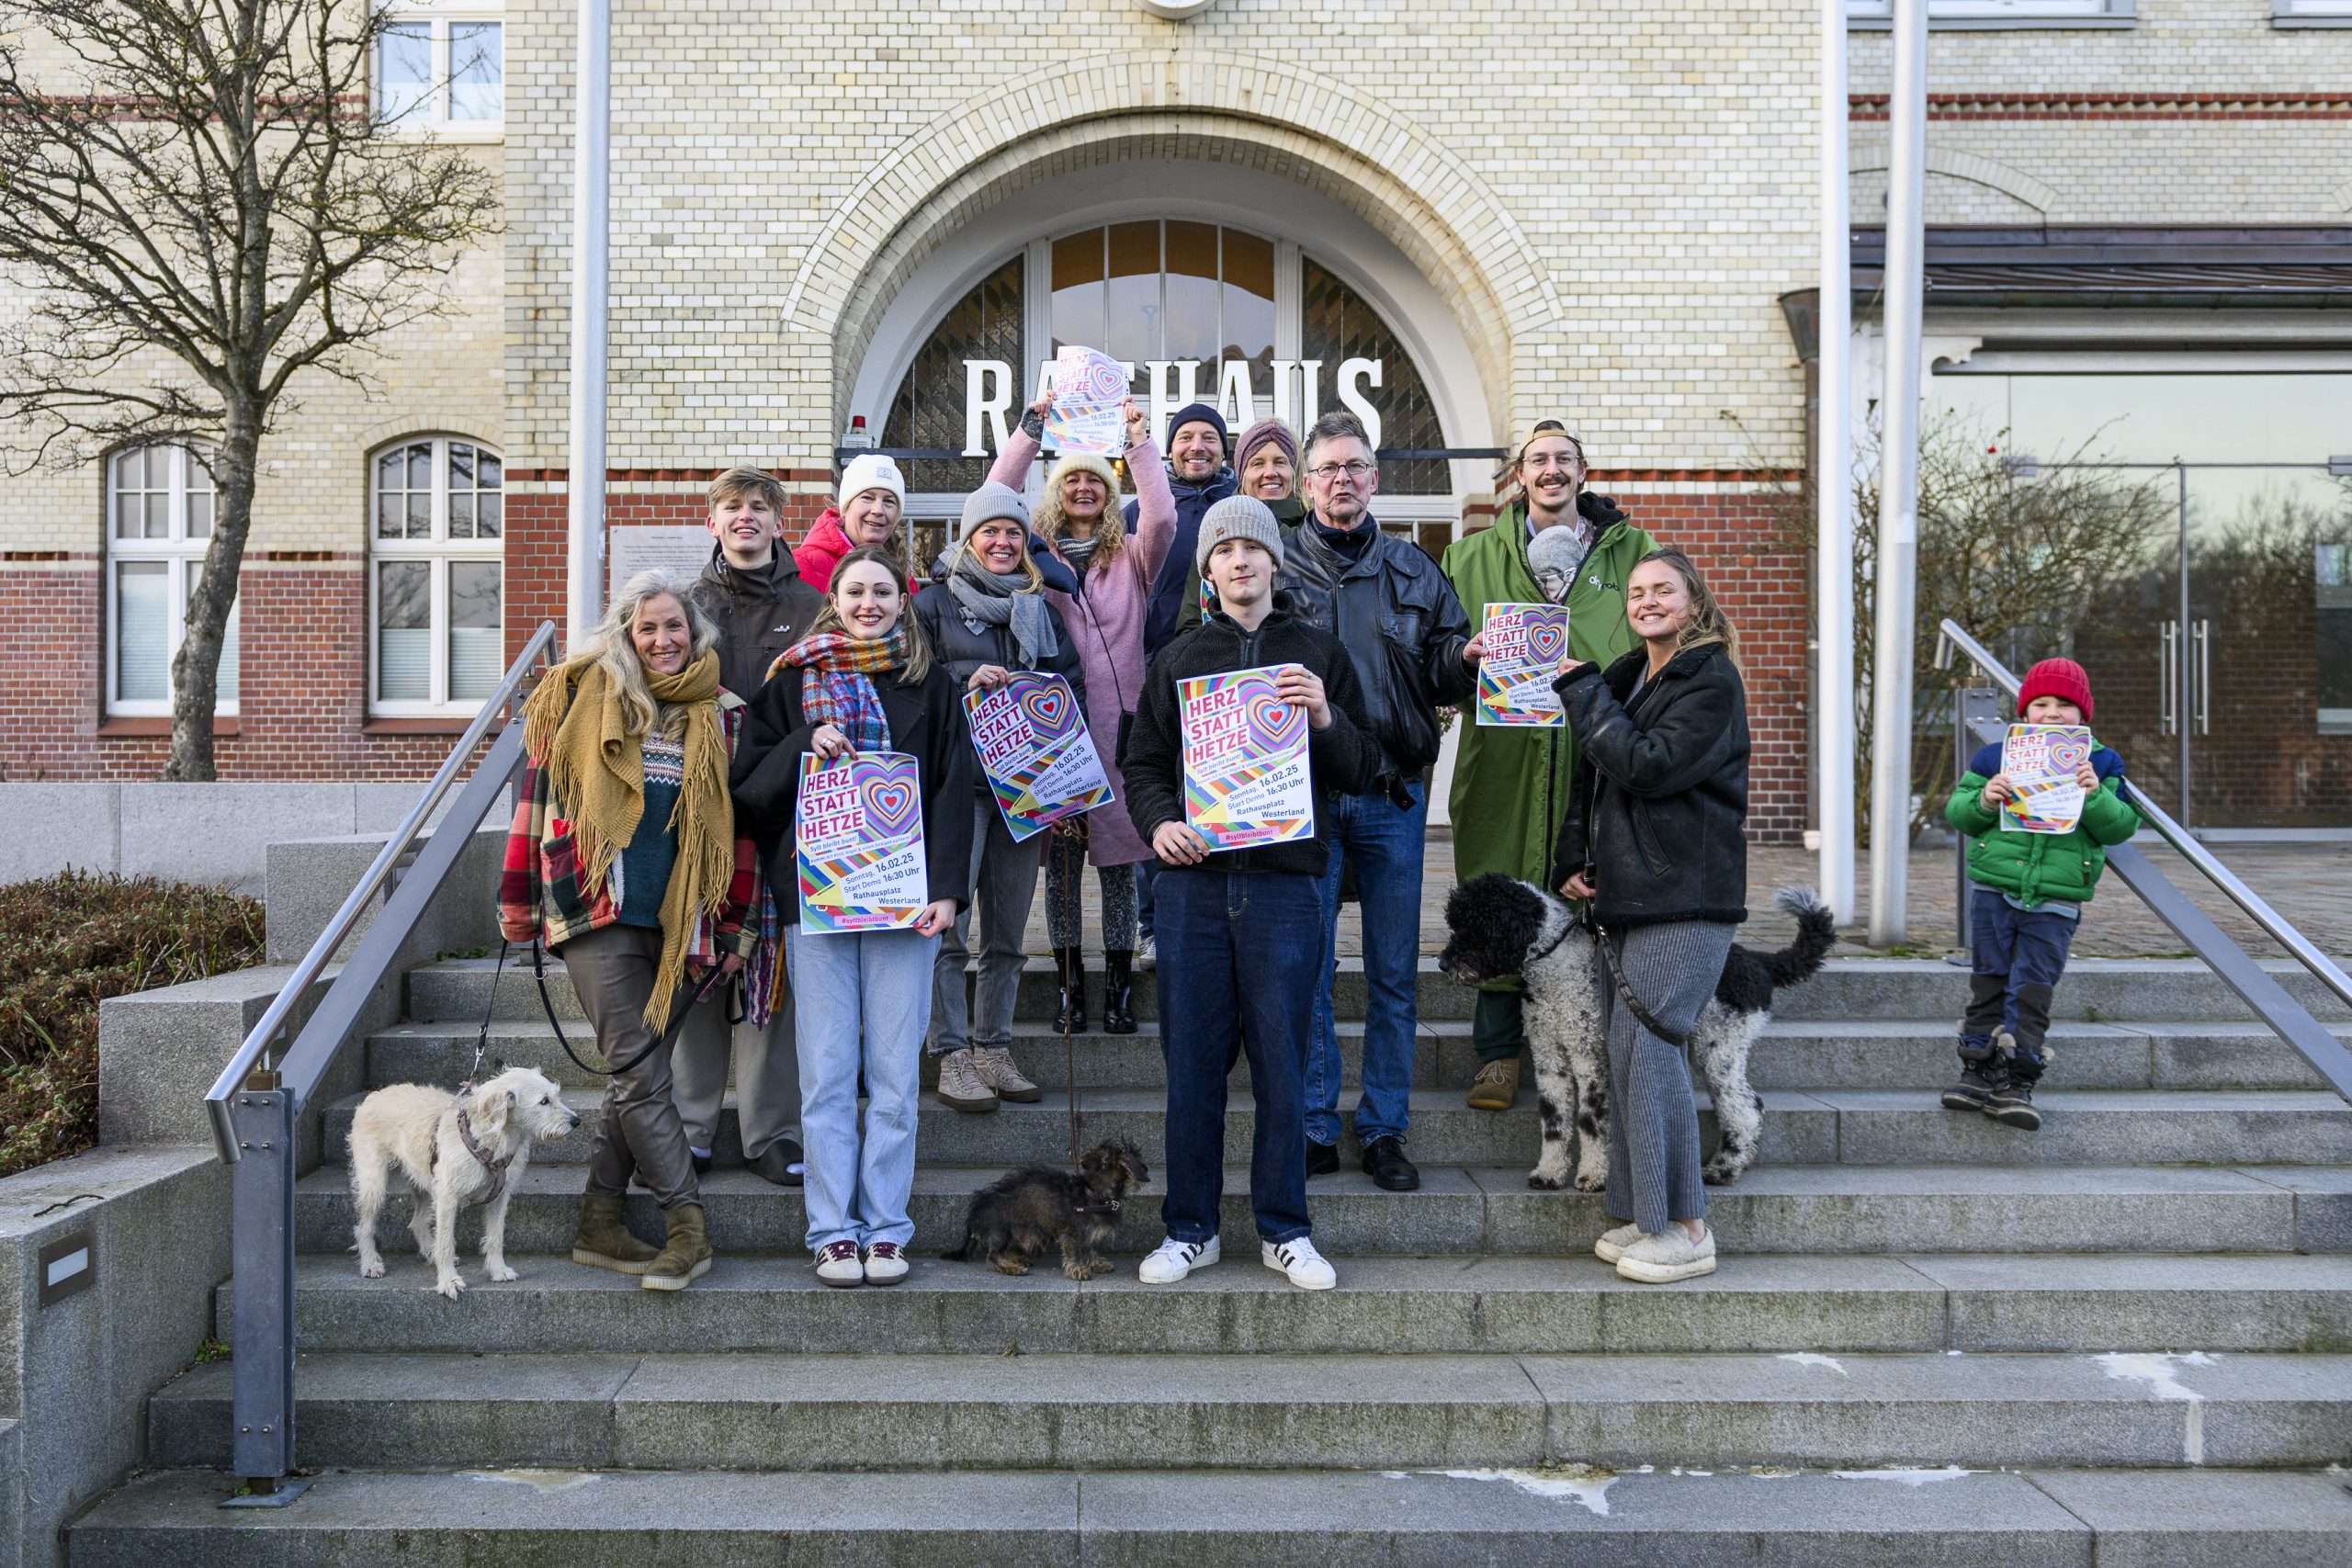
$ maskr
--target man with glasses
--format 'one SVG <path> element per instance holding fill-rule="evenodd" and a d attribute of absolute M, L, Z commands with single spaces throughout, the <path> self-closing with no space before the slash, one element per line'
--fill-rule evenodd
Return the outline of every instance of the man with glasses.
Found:
<path fill-rule="evenodd" d="M 1352 871 L 1361 906 L 1367 1002 L 1362 1094 L 1353 1118 L 1364 1170 L 1385 1190 L 1417 1189 L 1419 1174 L 1404 1153 L 1416 1036 L 1420 911 L 1428 772 L 1441 751 L 1435 708 L 1464 703 L 1473 693 L 1476 672 L 1465 651 L 1472 633 L 1460 604 L 1435 562 L 1414 544 L 1385 535 L 1371 512 L 1379 471 L 1363 425 L 1351 414 L 1335 412 L 1317 420 L 1307 433 L 1302 459 L 1307 515 L 1285 533 L 1283 587 L 1298 617 L 1334 635 L 1347 650 L 1363 694 L 1364 716 L 1381 752 L 1380 778 L 1372 793 L 1320 800 L 1323 830 L 1333 847 L 1322 886 L 1323 955 L 1306 1088 L 1309 1175 L 1337 1171 L 1341 1067 L 1331 998 L 1343 867 Z"/>

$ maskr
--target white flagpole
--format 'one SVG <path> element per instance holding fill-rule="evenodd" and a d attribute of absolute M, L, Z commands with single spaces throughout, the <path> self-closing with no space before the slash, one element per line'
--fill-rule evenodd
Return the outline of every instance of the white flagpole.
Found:
<path fill-rule="evenodd" d="M 1816 777 L 1818 789 L 1819 874 L 1824 897 L 1839 924 L 1854 919 L 1857 832 L 1854 807 L 1854 694 L 1850 398 L 1851 328 L 1847 0 L 1821 0 L 1820 208 L 1822 227 L 1819 288 L 1815 458 L 1817 524 Z"/>
<path fill-rule="evenodd" d="M 608 172 L 610 99 L 610 0 L 579 0 L 576 62 L 568 489 L 567 648 L 578 649 L 602 616 L 605 474 L 608 271 Z"/>

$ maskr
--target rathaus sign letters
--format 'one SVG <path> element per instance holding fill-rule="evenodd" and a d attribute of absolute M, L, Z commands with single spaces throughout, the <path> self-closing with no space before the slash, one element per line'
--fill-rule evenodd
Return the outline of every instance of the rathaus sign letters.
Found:
<path fill-rule="evenodd" d="M 1260 405 L 1271 402 L 1271 416 L 1303 430 L 1320 414 L 1322 360 L 1275 360 L 1271 363 L 1272 387 L 1261 392 L 1253 380 L 1253 365 L 1247 360 L 1225 361 L 1213 400 L 1232 430 L 1238 431 L 1258 421 Z M 1016 396 L 1013 366 L 1000 359 L 966 359 L 967 387 L 964 457 L 976 458 L 1002 448 L 1013 413 Z M 1181 359 L 1142 361 L 1148 377 L 1148 427 L 1164 441 L 1164 423 L 1175 411 L 1202 399 L 1199 387 L 1204 362 Z M 1353 356 L 1340 362 L 1333 385 L 1339 402 L 1362 421 L 1374 449 L 1381 446 L 1382 421 L 1363 388 L 1384 386 L 1383 361 Z M 1028 402 L 1042 395 L 1052 383 L 1054 361 L 1039 365 Z M 1122 362 L 1132 386 L 1137 368 L 1136 362 Z M 984 420 L 994 440 L 984 446 Z"/>

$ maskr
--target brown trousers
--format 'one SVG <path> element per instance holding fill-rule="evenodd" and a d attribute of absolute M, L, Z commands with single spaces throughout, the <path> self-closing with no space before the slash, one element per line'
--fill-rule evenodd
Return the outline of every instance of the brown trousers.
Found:
<path fill-rule="evenodd" d="M 560 951 L 606 1066 L 616 1066 L 645 1053 L 641 1062 L 606 1079 L 603 1114 L 597 1122 L 588 1166 L 587 1190 L 592 1195 L 624 1196 L 634 1174 L 664 1209 L 701 1201 L 686 1134 L 674 1100 L 669 1044 L 646 1049 L 660 1036 L 643 1017 L 662 946 L 661 931 L 616 924 L 571 939 Z"/>

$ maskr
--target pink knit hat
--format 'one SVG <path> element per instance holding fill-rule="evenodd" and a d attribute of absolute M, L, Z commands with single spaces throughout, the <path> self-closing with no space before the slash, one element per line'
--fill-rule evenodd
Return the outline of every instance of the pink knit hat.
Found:
<path fill-rule="evenodd" d="M 1301 457 L 1297 436 L 1280 420 L 1267 419 L 1259 422 L 1245 429 L 1235 449 L 1232 464 L 1237 474 L 1245 471 L 1251 457 L 1257 449 L 1270 443 L 1282 448 L 1295 470 Z"/>

